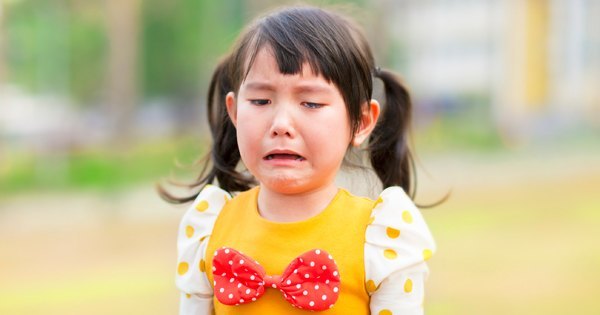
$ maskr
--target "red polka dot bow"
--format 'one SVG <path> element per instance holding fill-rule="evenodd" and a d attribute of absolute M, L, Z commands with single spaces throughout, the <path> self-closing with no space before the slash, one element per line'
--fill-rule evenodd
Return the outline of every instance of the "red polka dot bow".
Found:
<path fill-rule="evenodd" d="M 216 251 L 213 260 L 214 293 L 221 304 L 232 305 L 238 305 L 253 302 L 264 294 L 265 288 L 270 287 L 280 290 L 287 301 L 296 307 L 316 311 L 325 310 L 332 307 L 338 298 L 339 294 L 340 277 L 337 266 L 331 255 L 324 251 L 317 249 L 309 251 L 295 258 L 288 266 L 281 276 L 274 276 L 266 275 L 264 268 L 257 262 L 245 255 L 233 249 L 224 247 Z"/>

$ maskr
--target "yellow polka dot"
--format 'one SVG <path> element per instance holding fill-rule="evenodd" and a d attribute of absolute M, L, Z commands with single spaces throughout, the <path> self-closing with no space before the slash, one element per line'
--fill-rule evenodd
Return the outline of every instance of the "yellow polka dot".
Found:
<path fill-rule="evenodd" d="M 384 256 L 389 259 L 395 259 L 397 257 L 397 253 L 394 250 L 390 249 L 386 249 L 384 252 Z"/>
<path fill-rule="evenodd" d="M 189 267 L 188 263 L 184 262 L 180 262 L 178 266 L 178 273 L 179 275 L 183 275 L 187 272 Z"/>
<path fill-rule="evenodd" d="M 423 257 L 424 261 L 428 260 L 432 255 L 433 254 L 431 250 L 430 249 L 426 249 L 424 250 L 423 251 Z"/>
<path fill-rule="evenodd" d="M 383 199 L 381 197 L 377 197 L 379 198 L 375 201 L 374 207 L 376 207 L 381 203 L 383 203 Z"/>
<path fill-rule="evenodd" d="M 372 293 L 376 291 L 377 290 L 377 286 L 376 286 L 374 281 L 372 280 L 368 280 L 366 284 L 366 288 L 368 293 Z"/>
<path fill-rule="evenodd" d="M 408 293 L 412 292 L 413 287 L 413 283 L 411 279 L 407 279 L 404 284 L 404 290 L 407 294 Z"/>
<path fill-rule="evenodd" d="M 400 230 L 389 227 L 386 228 L 386 233 L 388 237 L 393 239 L 397 238 L 400 234 Z"/>
<path fill-rule="evenodd" d="M 205 260 L 201 259 L 203 260 L 200 261 L 199 268 L 201 272 L 205 272 L 206 268 L 205 264 Z"/>
<path fill-rule="evenodd" d="M 187 293 L 186 294 L 186 298 L 189 298 L 187 299 L 191 298 L 191 294 Z"/>
<path fill-rule="evenodd" d="M 385 310 L 381 310 L 378 314 L 379 315 L 393 315 L 393 314 L 390 310 L 384 309 Z"/>
<path fill-rule="evenodd" d="M 403 211 L 402 216 L 403 221 L 404 221 L 409 224 L 413 222 L 413 220 L 412 216 L 408 210 L 404 210 L 406 211 Z"/>
<path fill-rule="evenodd" d="M 192 237 L 194 233 L 194 229 L 193 227 L 188 225 L 187 227 L 186 225 L 186 235 L 189 239 L 190 238 Z"/>
<path fill-rule="evenodd" d="M 206 211 L 204 210 L 208 209 L 209 205 L 207 201 L 203 200 L 196 205 L 196 209 L 201 212 Z"/>

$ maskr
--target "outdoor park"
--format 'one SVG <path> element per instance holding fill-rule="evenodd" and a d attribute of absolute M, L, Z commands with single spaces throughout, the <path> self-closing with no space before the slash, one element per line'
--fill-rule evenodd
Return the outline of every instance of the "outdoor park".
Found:
<path fill-rule="evenodd" d="M 0 314 L 177 314 L 179 294 L 175 286 L 177 229 L 186 205 L 170 205 L 159 198 L 154 185 L 171 177 L 181 181 L 191 181 L 200 169 L 195 162 L 208 151 L 205 105 L 206 86 L 212 69 L 247 21 L 282 2 L 272 1 L 78 1 L 0 0 Z M 341 5 L 364 27 L 382 65 L 400 73 L 413 92 L 414 107 L 413 144 L 417 159 L 417 204 L 428 205 L 449 194 L 449 199 L 440 205 L 422 210 L 439 248 L 431 260 L 424 304 L 426 314 L 600 314 L 600 246 L 600 90 L 600 32 L 591 26 L 600 15 L 599 2 L 531 0 L 517 2 L 477 1 L 361 1 L 311 1 L 307 3 Z M 370 175 L 350 170 L 338 182 L 356 193 L 373 194 Z"/>

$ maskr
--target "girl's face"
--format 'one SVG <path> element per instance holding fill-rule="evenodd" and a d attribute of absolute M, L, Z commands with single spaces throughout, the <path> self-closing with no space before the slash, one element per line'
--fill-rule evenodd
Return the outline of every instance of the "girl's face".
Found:
<path fill-rule="evenodd" d="M 337 87 L 320 76 L 315 75 L 306 63 L 300 74 L 288 75 L 280 73 L 276 61 L 268 49 L 262 49 L 258 53 L 246 79 L 242 82 L 237 96 L 231 91 L 227 96 L 226 102 L 229 114 L 237 130 L 238 145 L 244 164 L 263 186 L 275 192 L 286 194 L 299 194 L 333 187 L 336 174 L 340 167 L 347 148 L 351 141 L 350 126 L 346 105 Z"/>

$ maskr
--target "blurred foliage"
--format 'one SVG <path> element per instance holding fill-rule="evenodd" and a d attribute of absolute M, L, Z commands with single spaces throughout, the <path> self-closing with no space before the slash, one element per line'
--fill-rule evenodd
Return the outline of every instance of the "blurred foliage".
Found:
<path fill-rule="evenodd" d="M 106 69 L 106 52 L 108 44 L 104 27 L 104 18 L 102 15 L 103 10 L 98 10 L 98 4 L 93 2 L 84 2 L 79 6 L 73 7 L 70 19 L 71 26 L 69 30 L 70 36 L 70 63 L 69 67 L 71 92 L 77 103 L 83 103 L 89 101 L 94 101 L 101 97 L 101 88 L 104 84 L 105 73 Z"/>
<path fill-rule="evenodd" d="M 6 2 L 7 58 L 11 81 L 36 93 L 50 92 L 68 95 L 81 105 L 96 105 L 103 96 L 106 80 L 108 45 L 107 23 L 112 23 L 103 2 L 79 0 L 21 0 Z M 256 1 L 234 0 L 214 1 L 184 0 L 172 1 L 146 0 L 140 2 L 140 49 L 138 58 L 138 72 L 142 98 L 165 97 L 184 101 L 196 99 L 204 94 L 206 83 L 219 57 L 226 52 L 242 28 L 254 16 L 247 16 L 248 12 L 274 5 L 279 2 L 260 4 Z M 325 1 L 307 1 L 321 5 L 326 4 L 353 3 L 359 7 L 365 0 L 343 1 L 329 0 Z"/>
<path fill-rule="evenodd" d="M 106 66 L 107 41 L 105 32 L 103 11 L 99 3 L 78 1 L 44 0 L 28 0 L 11 3 L 6 18 L 8 63 L 12 81 L 18 85 L 37 93 L 54 93 L 69 94 L 79 103 L 91 102 L 97 99 L 104 83 L 104 73 Z"/>
<path fill-rule="evenodd" d="M 121 150 L 117 150 L 113 147 L 89 148 L 81 150 L 74 150 L 61 156 L 46 155 L 42 156 L 29 153 L 15 153 L 11 156 L 6 156 L 4 161 L 5 165 L 0 173 L 0 191 L 4 194 L 9 194 L 26 191 L 77 189 L 117 190 L 129 185 L 152 182 L 167 177 L 170 173 L 174 175 L 175 179 L 186 180 L 193 179 L 199 172 L 191 166 L 205 154 L 205 145 L 196 139 L 181 139 L 168 139 L 137 144 L 133 147 Z M 176 161 L 182 165 L 181 170 L 176 167 Z"/>
<path fill-rule="evenodd" d="M 199 88 L 203 94 L 200 83 L 208 77 L 213 68 L 218 55 L 226 51 L 244 22 L 243 15 L 245 2 L 241 0 L 213 1 L 203 1 L 191 0 L 171 1 L 149 0 L 143 2 L 142 15 L 143 26 L 142 37 L 143 55 L 141 59 L 143 74 L 143 85 L 146 96 L 155 96 L 174 95 L 180 98 L 188 99 L 197 96 Z"/>
<path fill-rule="evenodd" d="M 79 104 L 88 105 L 97 103 L 101 97 L 106 83 L 107 56 L 109 43 L 106 24 L 111 22 L 111 17 L 106 15 L 105 3 L 79 0 L 23 0 L 8 3 L 6 16 L 7 48 L 8 65 L 11 81 L 36 93 L 52 92 L 69 95 Z M 147 0 L 141 2 L 140 53 L 138 57 L 140 84 L 144 97 L 163 96 L 186 99 L 195 98 L 199 93 L 201 80 L 209 75 L 218 56 L 227 50 L 244 23 L 245 0 L 210 1 L 187 0 L 171 1 Z"/>

